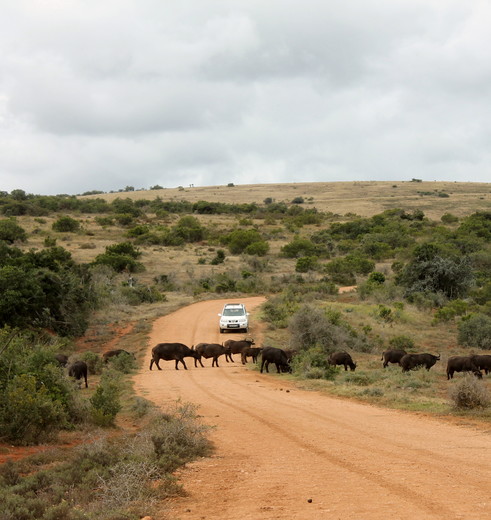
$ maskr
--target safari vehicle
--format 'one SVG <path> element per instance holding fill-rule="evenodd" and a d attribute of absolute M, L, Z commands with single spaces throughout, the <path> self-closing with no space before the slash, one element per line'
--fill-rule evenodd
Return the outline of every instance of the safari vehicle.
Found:
<path fill-rule="evenodd" d="M 229 303 L 224 305 L 222 312 L 218 314 L 220 318 L 219 322 L 220 334 L 228 330 L 234 330 L 248 332 L 248 318 L 249 314 L 246 310 L 245 305 L 240 303 Z"/>

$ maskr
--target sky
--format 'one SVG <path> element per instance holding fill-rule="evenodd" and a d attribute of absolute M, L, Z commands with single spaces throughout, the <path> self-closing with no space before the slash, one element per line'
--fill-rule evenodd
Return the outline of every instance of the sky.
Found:
<path fill-rule="evenodd" d="M 94 190 L 109 192 L 131 187 L 142 189 L 161 187 L 367 180 L 426 180 L 491 182 L 491 2 L 482 0 L 301 0 L 0 0 L 0 192 L 20 189 L 33 194 L 78 194 Z"/>

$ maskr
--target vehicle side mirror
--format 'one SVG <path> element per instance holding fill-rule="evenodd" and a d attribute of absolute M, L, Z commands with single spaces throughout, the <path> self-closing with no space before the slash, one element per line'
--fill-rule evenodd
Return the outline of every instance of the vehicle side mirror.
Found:
<path fill-rule="evenodd" d="M 220 313 L 218 313 L 218 316 L 222 316 L 222 314 Z"/>

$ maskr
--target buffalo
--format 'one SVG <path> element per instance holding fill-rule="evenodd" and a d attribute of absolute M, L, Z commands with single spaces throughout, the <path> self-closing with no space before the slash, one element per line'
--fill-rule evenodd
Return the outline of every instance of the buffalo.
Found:
<path fill-rule="evenodd" d="M 383 364 L 383 368 L 387 367 L 389 363 L 396 363 L 400 365 L 400 361 L 404 355 L 408 354 L 405 350 L 401 349 L 392 349 L 383 352 L 382 357 Z"/>
<path fill-rule="evenodd" d="M 175 369 L 178 370 L 178 364 L 180 361 L 187 371 L 187 367 L 184 361 L 184 357 L 192 357 L 195 359 L 199 359 L 199 354 L 187 346 L 181 343 L 160 343 L 152 348 L 152 357 L 149 368 L 151 370 L 154 363 L 160 371 L 159 360 L 162 359 L 166 361 L 175 360 Z"/>
<path fill-rule="evenodd" d="M 480 379 L 482 378 L 482 375 L 477 364 L 475 362 L 472 356 L 453 356 L 448 359 L 447 364 L 447 369 L 446 371 L 448 380 L 452 378 L 455 372 L 471 372 Z"/>
<path fill-rule="evenodd" d="M 68 363 L 68 356 L 63 354 L 59 354 L 61 353 L 54 355 L 56 361 L 58 362 L 61 367 L 66 367 Z"/>
<path fill-rule="evenodd" d="M 491 355 L 475 355 L 471 356 L 474 362 L 477 366 L 479 370 L 484 370 L 486 375 L 490 373 L 491 371 Z"/>
<path fill-rule="evenodd" d="M 417 354 L 407 354 L 402 357 L 399 363 L 402 368 L 403 373 L 423 366 L 429 371 L 432 366 L 440 359 L 440 355 L 436 356 L 428 353 L 421 353 Z"/>
<path fill-rule="evenodd" d="M 247 357 L 252 357 L 252 361 L 256 364 L 258 356 L 262 353 L 262 348 L 254 347 L 247 347 L 249 348 L 244 348 L 241 353 L 241 360 L 244 365 L 247 361 Z"/>
<path fill-rule="evenodd" d="M 243 349 L 248 348 L 255 344 L 253 339 L 245 339 L 243 340 L 228 340 L 223 343 L 224 347 L 230 348 L 230 353 L 226 354 L 226 360 L 233 362 L 232 354 L 241 354 Z M 246 363 L 242 360 L 243 364 Z"/>
<path fill-rule="evenodd" d="M 349 366 L 351 371 L 355 370 L 357 365 L 353 361 L 349 353 L 345 351 L 340 351 L 332 353 L 329 357 L 328 360 L 329 365 L 343 365 L 346 372 Z"/>
<path fill-rule="evenodd" d="M 118 349 L 114 350 L 106 351 L 102 356 L 104 363 L 108 363 L 109 359 L 116 356 L 122 355 L 126 355 L 130 356 L 134 359 L 136 360 L 136 358 L 134 354 L 122 349 Z"/>
<path fill-rule="evenodd" d="M 194 351 L 200 356 L 195 358 L 195 367 L 197 367 L 197 362 L 199 362 L 203 368 L 204 366 L 200 358 L 203 357 L 206 359 L 213 358 L 212 367 L 215 366 L 219 368 L 218 359 L 221 355 L 225 355 L 230 354 L 230 347 L 226 347 L 222 345 L 214 343 L 200 343 L 194 347 Z"/>
<path fill-rule="evenodd" d="M 262 374 L 264 366 L 269 374 L 269 370 L 268 368 L 270 363 L 274 363 L 277 369 L 277 373 L 286 372 L 291 372 L 292 370 L 290 364 L 289 364 L 287 355 L 284 350 L 278 348 L 272 347 L 267 347 L 262 349 L 262 359 L 260 371 Z"/>
<path fill-rule="evenodd" d="M 68 376 L 73 377 L 78 381 L 83 377 L 85 381 L 85 387 L 88 388 L 88 382 L 87 378 L 88 370 L 87 364 L 83 361 L 76 361 L 72 364 L 71 364 L 68 370 Z"/>

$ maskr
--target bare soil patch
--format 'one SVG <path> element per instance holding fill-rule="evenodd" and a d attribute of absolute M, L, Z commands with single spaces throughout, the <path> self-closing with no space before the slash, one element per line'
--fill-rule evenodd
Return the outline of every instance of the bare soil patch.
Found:
<path fill-rule="evenodd" d="M 189 496 L 174 499 L 158 518 L 201 519 L 352 519 L 379 520 L 383 518 L 406 520 L 423 519 L 433 520 L 480 519 L 491 518 L 491 507 L 489 478 L 491 470 L 491 434 L 483 429 L 461 426 L 419 415 L 384 409 L 297 389 L 294 384 L 275 374 L 261 374 L 241 365 L 238 356 L 233 365 L 220 358 L 220 368 L 211 368 L 211 360 L 205 361 L 205 368 L 195 368 L 190 358 L 187 370 L 174 370 L 174 362 L 162 362 L 163 371 L 149 371 L 150 350 L 157 342 L 176 341 L 190 345 L 203 341 L 215 343 L 241 334 L 219 334 L 217 315 L 225 300 L 216 300 L 194 304 L 156 320 L 151 333 L 144 368 L 134 377 L 136 392 L 162 406 L 173 405 L 177 399 L 198 404 L 203 421 L 213 427 L 211 436 L 217 448 L 214 457 L 198 460 L 178 473 Z M 260 297 L 241 299 L 251 312 L 264 300 Z M 252 318 L 252 334 L 258 344 L 263 333 Z"/>

